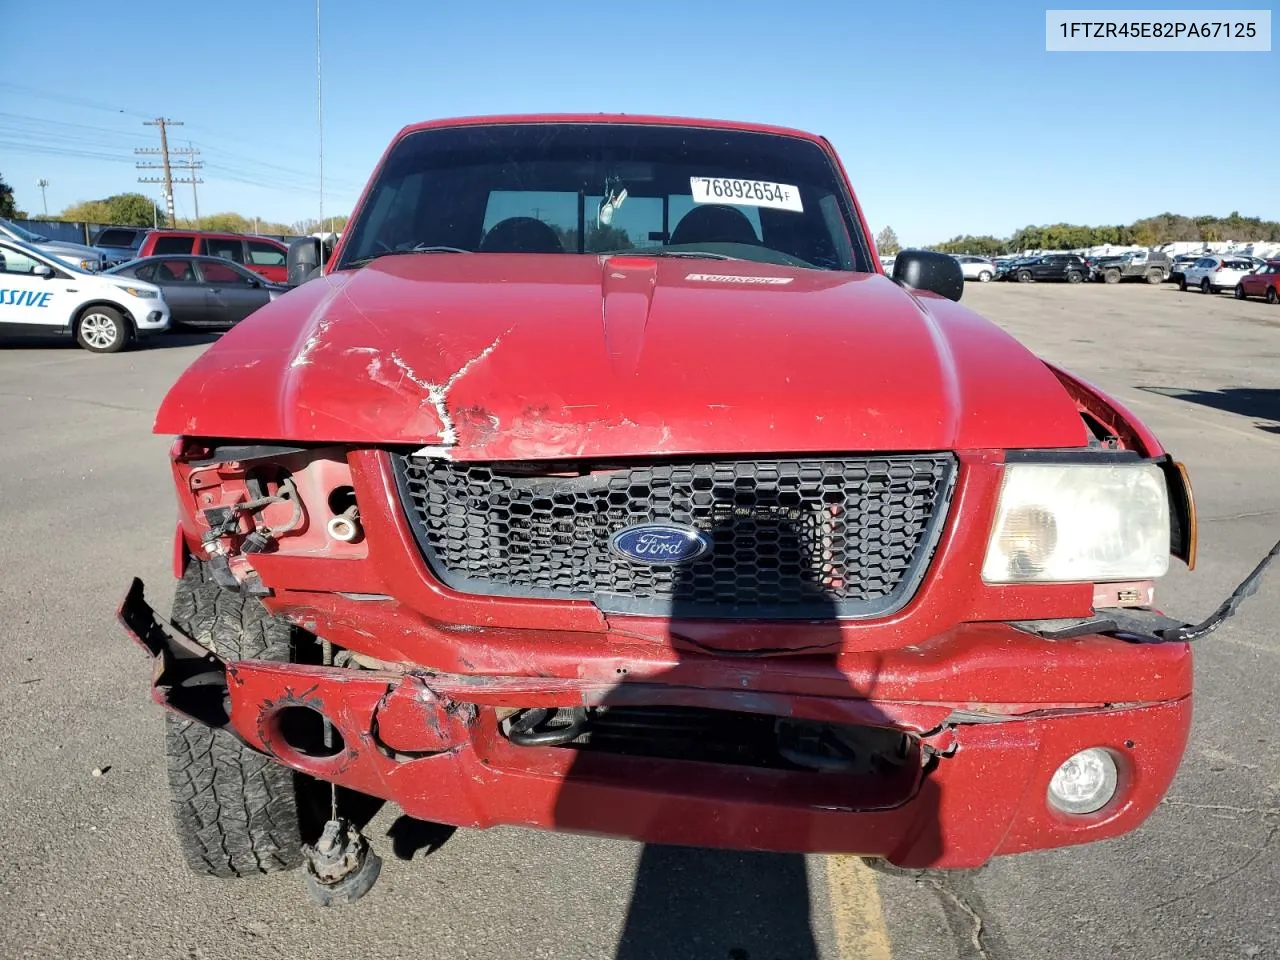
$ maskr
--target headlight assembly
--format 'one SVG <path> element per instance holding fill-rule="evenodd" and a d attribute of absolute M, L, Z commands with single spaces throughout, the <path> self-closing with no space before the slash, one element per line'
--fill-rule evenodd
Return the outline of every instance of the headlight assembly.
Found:
<path fill-rule="evenodd" d="M 982 571 L 986 583 L 1057 582 L 1097 582 L 1152 579 L 1167 573 L 1170 550 L 1169 498 L 1163 471 L 1157 463 L 1109 464 L 1053 464 L 1015 463 L 1006 465 L 999 503 Z"/>
<path fill-rule="evenodd" d="M 155 299 L 159 296 L 155 291 L 142 289 L 130 286 L 122 286 L 118 288 L 136 298 L 145 299 Z"/>

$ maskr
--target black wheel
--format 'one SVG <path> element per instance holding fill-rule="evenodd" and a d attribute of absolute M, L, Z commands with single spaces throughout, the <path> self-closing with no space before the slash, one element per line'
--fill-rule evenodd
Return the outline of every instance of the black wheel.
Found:
<path fill-rule="evenodd" d="M 1277 288 L 1273 286 L 1268 288 L 1266 294 L 1266 303 L 1274 305 L 1280 302 L 1280 294 L 1277 293 Z"/>
<path fill-rule="evenodd" d="M 212 729 L 170 712 L 166 717 L 166 749 L 171 800 L 180 848 L 190 869 L 199 874 L 228 878 L 293 869 L 303 862 L 298 792 L 316 783 L 250 749 L 228 733 Z M 291 660 L 293 633 L 291 625 L 268 614 L 257 598 L 242 596 L 223 589 L 206 577 L 203 565 L 193 560 L 175 591 L 172 621 L 202 644 L 227 659 Z"/>
<path fill-rule="evenodd" d="M 1201 293 L 1207 295 L 1212 293 L 1212 287 L 1207 277 L 1201 280 L 1199 287 Z"/>
<path fill-rule="evenodd" d="M 1115 269 L 1109 269 L 1104 272 L 1103 278 L 1106 283 L 1111 284 L 1117 283 L 1120 281 L 1121 277 L 1120 271 Z"/>
<path fill-rule="evenodd" d="M 1082 276 L 1080 272 L 1073 270 L 1071 270 L 1066 273 L 1066 278 L 1067 282 L 1075 284 L 1081 282 Z"/>
<path fill-rule="evenodd" d="M 1017 282 L 1024 283 L 1031 282 L 1032 276 L 1030 272 L 1025 270 L 1020 270 L 1016 275 Z"/>
<path fill-rule="evenodd" d="M 989 282 L 992 278 L 992 273 L 988 270 L 982 270 L 978 275 L 978 280 L 983 283 Z"/>
<path fill-rule="evenodd" d="M 1241 300 L 1246 299 L 1246 294 L 1242 284 L 1237 284 L 1234 289 L 1233 294 L 1236 299 Z"/>
<path fill-rule="evenodd" d="M 92 352 L 103 353 L 115 353 L 124 349 L 128 344 L 131 337 L 131 330 L 128 322 L 118 310 L 105 306 L 94 305 L 85 309 L 77 319 L 75 329 L 76 339 L 81 347 Z"/>
<path fill-rule="evenodd" d="M 1146 278 L 1147 283 L 1153 285 L 1159 284 L 1163 282 L 1165 278 L 1163 271 L 1157 268 L 1152 270 L 1147 273 Z"/>
<path fill-rule="evenodd" d="M 1185 276 L 1180 276 L 1178 282 L 1179 286 L 1179 290 L 1183 292 L 1187 291 L 1188 285 L 1186 281 Z"/>

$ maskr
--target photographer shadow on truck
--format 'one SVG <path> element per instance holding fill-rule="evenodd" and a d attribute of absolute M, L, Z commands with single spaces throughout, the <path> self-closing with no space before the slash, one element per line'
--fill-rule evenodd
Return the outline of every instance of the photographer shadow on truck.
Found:
<path fill-rule="evenodd" d="M 942 853 L 936 815 L 938 786 L 927 775 L 932 759 L 913 736 L 874 705 L 877 670 L 860 668 L 855 679 L 840 671 L 839 594 L 850 596 L 829 560 L 833 525 L 827 510 L 795 510 L 782 492 L 762 497 L 759 488 L 749 507 L 721 500 L 694 510 L 706 545 L 704 554 L 680 565 L 635 565 L 637 578 L 651 573 L 655 594 L 671 597 L 668 636 L 671 664 L 663 673 L 632 682 L 620 665 L 621 681 L 592 704 L 511 718 L 508 735 L 573 754 L 553 812 L 556 828 L 591 834 L 605 821 L 616 831 L 620 808 L 627 808 L 633 836 L 659 839 L 642 847 L 615 960 L 654 960 L 678 957 L 733 960 L 815 960 L 831 932 L 812 929 L 811 891 L 826 901 L 827 870 L 819 857 L 812 877 L 794 841 L 852 855 L 867 849 L 840 826 L 849 811 L 869 811 L 858 833 L 882 830 L 874 812 L 911 804 L 917 812 L 899 847 L 913 861 L 931 861 Z M 803 650 L 752 649 L 753 621 L 780 615 L 802 620 L 806 636 Z M 825 677 L 825 696 L 793 697 L 783 692 L 799 678 Z M 741 667 L 717 688 L 707 683 L 708 667 L 724 667 L 727 661 Z M 733 635 L 741 641 L 718 650 L 715 638 Z M 710 841 L 731 849 L 703 848 Z"/>

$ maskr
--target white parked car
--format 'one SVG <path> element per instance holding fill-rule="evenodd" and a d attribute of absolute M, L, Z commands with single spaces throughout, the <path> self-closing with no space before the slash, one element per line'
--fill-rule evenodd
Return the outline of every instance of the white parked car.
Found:
<path fill-rule="evenodd" d="M 140 281 L 93 273 L 63 262 L 31 245 L 0 237 L 0 336 L 72 336 L 87 351 L 110 354 L 128 347 L 136 338 L 168 329 L 171 312 L 158 286 Z"/>
<path fill-rule="evenodd" d="M 977 280 L 981 282 L 988 282 L 996 277 L 997 271 L 994 261 L 986 258 L 970 255 L 955 255 L 954 257 L 960 264 L 964 278 L 968 280 Z"/>
<path fill-rule="evenodd" d="M 1224 290 L 1233 290 L 1241 278 L 1255 271 L 1258 266 L 1249 258 L 1229 255 L 1223 256 L 1214 255 L 1201 257 L 1185 268 L 1178 288 L 1184 291 L 1191 287 L 1196 287 L 1203 293 L 1220 292 Z"/>

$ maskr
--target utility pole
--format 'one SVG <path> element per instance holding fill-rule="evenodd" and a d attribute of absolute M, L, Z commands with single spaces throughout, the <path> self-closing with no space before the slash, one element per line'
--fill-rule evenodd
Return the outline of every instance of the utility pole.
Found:
<path fill-rule="evenodd" d="M 189 181 L 192 187 L 194 212 L 196 223 L 196 229 L 200 230 L 201 226 L 196 185 L 203 181 L 195 177 L 196 170 L 203 165 L 193 160 L 199 152 L 188 140 L 187 165 L 189 173 Z"/>
<path fill-rule="evenodd" d="M 37 186 L 41 189 L 43 214 L 47 219 L 48 213 L 47 208 L 46 189 L 49 184 L 48 179 L 40 178 L 37 182 Z"/>
<path fill-rule="evenodd" d="M 154 121 L 145 121 L 143 125 L 159 127 L 161 146 L 157 148 L 136 148 L 134 152 L 139 155 L 159 156 L 162 160 L 159 164 L 137 162 L 136 167 L 140 170 L 163 170 L 163 177 L 138 177 L 138 183 L 162 183 L 164 187 L 164 194 L 169 224 L 175 226 L 176 220 L 173 186 L 176 183 L 192 183 L 194 194 L 195 184 L 203 181 L 196 178 L 195 171 L 204 165 L 195 161 L 194 157 L 199 151 L 189 145 L 188 148 L 170 148 L 167 139 L 167 128 L 173 126 L 182 126 L 182 122 L 158 116 Z M 184 164 L 191 176 L 174 178 L 171 166 L 171 156 L 182 156 L 187 158 Z M 198 221 L 198 205 L 195 213 Z"/>

